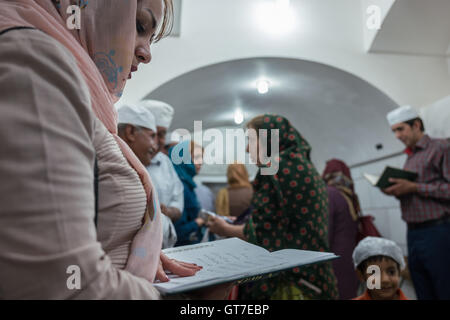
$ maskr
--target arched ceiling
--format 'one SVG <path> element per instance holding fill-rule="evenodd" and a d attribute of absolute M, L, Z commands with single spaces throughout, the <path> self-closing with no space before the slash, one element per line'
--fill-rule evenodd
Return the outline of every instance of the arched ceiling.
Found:
<path fill-rule="evenodd" d="M 353 75 L 333 67 L 314 62 L 296 59 L 276 58 L 252 58 L 225 62 L 204 67 L 182 75 L 162 85 L 149 94 L 146 98 L 166 101 L 175 107 L 175 116 L 172 129 L 181 128 L 193 130 L 194 121 L 203 120 L 203 129 L 221 127 L 237 127 L 233 120 L 234 111 L 238 107 L 242 109 L 246 120 L 261 113 L 276 113 L 286 116 L 312 145 L 312 158 L 320 170 L 323 166 L 326 160 L 333 157 L 338 157 L 352 164 L 387 155 L 401 150 L 402 145 L 395 140 L 386 122 L 385 114 L 396 107 L 396 103 L 382 92 L 365 81 Z M 262 76 L 271 82 L 270 92 L 261 96 L 256 89 L 256 80 Z M 378 150 L 374 147 L 381 142 L 385 148 Z"/>
<path fill-rule="evenodd" d="M 428 27 L 426 32 L 419 32 L 423 25 L 434 24 L 434 16 L 423 21 L 410 18 L 419 16 L 422 7 L 448 0 L 431 0 L 420 6 L 411 6 L 415 10 L 412 15 L 407 4 L 412 1 L 416 3 L 421 0 L 397 0 L 394 7 L 396 14 L 389 14 L 390 6 L 383 6 L 387 15 L 386 22 L 376 36 L 373 48 L 380 52 L 406 52 L 406 54 L 367 53 L 365 49 L 365 35 L 368 30 L 365 22 L 367 18 L 366 9 L 369 4 L 390 3 L 394 0 L 291 0 L 289 12 L 295 17 L 293 29 L 274 35 L 275 28 L 281 24 L 271 19 L 261 19 L 266 15 L 261 13 L 263 6 L 280 0 L 183 0 L 179 15 L 179 36 L 166 39 L 156 44 L 152 49 L 152 62 L 147 65 L 140 65 L 139 70 L 128 83 L 125 92 L 118 105 L 137 102 L 162 84 L 181 76 L 188 72 L 214 64 L 240 59 L 259 57 L 279 57 L 315 61 L 347 71 L 369 82 L 387 94 L 399 104 L 409 104 L 418 108 L 428 105 L 449 94 L 450 82 L 445 56 L 433 56 L 417 55 L 413 52 L 407 52 L 411 41 L 415 40 L 415 47 L 420 47 L 424 42 L 423 38 L 436 30 Z M 406 33 L 409 29 L 402 26 L 409 26 L 414 22 L 414 32 Z M 386 45 L 392 44 L 396 44 L 395 48 Z M 440 20 L 438 25 L 446 25 Z M 439 19 L 446 16 L 440 13 Z M 433 38 L 442 39 L 441 35 Z M 392 40 L 390 34 L 396 35 Z"/>

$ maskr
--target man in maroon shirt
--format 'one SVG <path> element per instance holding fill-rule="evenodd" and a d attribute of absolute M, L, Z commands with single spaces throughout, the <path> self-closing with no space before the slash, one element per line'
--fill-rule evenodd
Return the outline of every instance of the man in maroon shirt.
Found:
<path fill-rule="evenodd" d="M 401 201 L 402 218 L 408 225 L 408 257 L 409 267 L 418 299 L 450 299 L 450 148 L 449 140 L 431 138 L 424 133 L 424 125 L 416 111 L 411 106 L 405 106 L 390 112 L 387 116 L 388 121 L 397 138 L 405 144 L 408 157 L 403 169 L 418 173 L 418 179 L 414 182 L 402 179 L 391 179 L 393 185 L 383 190 L 385 194 L 397 197 Z"/>

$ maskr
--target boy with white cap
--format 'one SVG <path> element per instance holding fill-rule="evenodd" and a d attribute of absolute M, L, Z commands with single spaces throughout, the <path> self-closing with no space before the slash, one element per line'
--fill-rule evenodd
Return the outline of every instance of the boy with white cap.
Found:
<path fill-rule="evenodd" d="M 394 184 L 382 191 L 386 194 L 397 197 L 401 201 L 402 218 L 408 225 L 408 261 L 412 279 L 419 299 L 450 299 L 450 278 L 448 274 L 450 267 L 450 144 L 448 140 L 430 138 L 424 131 L 423 123 L 418 114 L 411 106 L 404 106 L 394 110 L 387 115 L 387 120 L 397 138 L 405 144 L 408 157 L 403 169 L 416 172 L 418 177 L 416 182 L 400 179 L 390 179 Z"/>
<path fill-rule="evenodd" d="M 401 249 L 392 241 L 387 239 L 375 237 L 367 237 L 359 242 L 353 253 L 353 258 L 354 266 L 357 271 L 360 280 L 367 284 L 367 288 L 364 294 L 353 300 L 409 300 L 399 287 L 400 274 L 401 270 L 405 269 L 405 263 Z"/>
<path fill-rule="evenodd" d="M 159 200 L 161 204 L 161 211 L 174 222 L 180 218 L 184 208 L 184 187 L 177 174 L 170 159 L 162 151 L 165 146 L 165 140 L 167 131 L 171 124 L 173 118 L 174 112 L 173 108 L 168 104 L 164 102 L 153 100 L 143 100 L 138 104 L 153 114 L 155 118 L 157 131 L 157 142 L 158 146 L 157 153 L 148 166 L 147 164 L 147 169 L 153 180 L 159 196 Z M 163 244 L 163 248 L 173 247 L 177 240 L 176 231 L 171 222 L 170 230 L 166 228 Z"/>

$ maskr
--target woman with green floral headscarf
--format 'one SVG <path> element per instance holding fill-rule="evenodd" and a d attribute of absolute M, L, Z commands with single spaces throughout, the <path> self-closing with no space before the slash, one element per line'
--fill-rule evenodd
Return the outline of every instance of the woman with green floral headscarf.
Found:
<path fill-rule="evenodd" d="M 237 237 L 265 248 L 271 252 L 287 248 L 317 251 L 328 251 L 328 199 L 326 186 L 310 160 L 311 147 L 287 119 L 281 116 L 265 114 L 252 119 L 247 126 L 258 134 L 267 135 L 267 143 L 258 143 L 258 148 L 248 149 L 252 158 L 260 168 L 253 185 L 255 191 L 252 202 L 253 210 L 251 217 L 244 226 L 229 225 L 218 219 L 213 219 L 208 223 L 211 231 L 222 236 Z M 337 299 L 336 280 L 329 262 L 292 269 L 283 272 L 276 277 L 255 282 L 240 287 L 241 299 Z M 272 132 L 278 132 L 279 142 L 279 150 L 270 150 L 272 145 Z M 261 154 L 263 148 L 273 161 L 264 164 L 256 149 Z M 275 174 L 263 174 L 262 169 L 269 169 L 275 165 L 279 168 Z M 253 144 L 250 135 L 249 145 Z"/>

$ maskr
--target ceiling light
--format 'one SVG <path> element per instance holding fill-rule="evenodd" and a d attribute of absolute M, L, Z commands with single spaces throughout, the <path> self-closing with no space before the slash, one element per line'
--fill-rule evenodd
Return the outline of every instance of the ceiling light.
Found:
<path fill-rule="evenodd" d="M 269 81 L 265 80 L 259 80 L 256 82 L 256 86 L 259 94 L 266 94 L 269 90 L 269 85 L 270 85 Z"/>
<path fill-rule="evenodd" d="M 265 32 L 274 35 L 278 35 L 285 34 L 293 30 L 295 26 L 295 19 L 293 10 L 291 9 L 290 0 L 272 0 L 259 3 L 257 8 L 255 12 L 255 16 L 256 22 Z"/>
<path fill-rule="evenodd" d="M 283 9 L 289 9 L 290 5 L 290 0 L 275 0 L 275 3 L 278 8 Z"/>
<path fill-rule="evenodd" d="M 244 120 L 244 116 L 243 112 L 239 109 L 236 109 L 235 113 L 234 114 L 234 119 L 235 123 L 239 125 L 240 124 L 242 124 Z"/>

